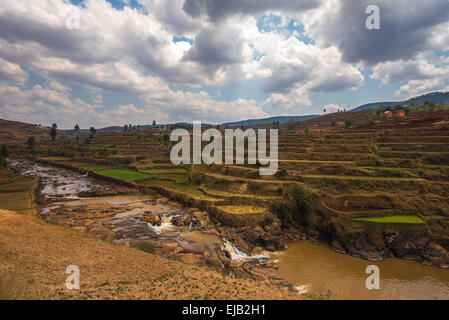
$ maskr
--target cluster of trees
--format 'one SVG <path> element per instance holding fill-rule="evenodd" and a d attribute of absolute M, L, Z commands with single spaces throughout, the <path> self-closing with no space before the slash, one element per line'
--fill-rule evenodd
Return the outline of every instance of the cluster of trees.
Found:
<path fill-rule="evenodd" d="M 54 123 L 52 125 L 49 133 L 51 138 L 53 142 L 56 140 L 57 134 L 57 125 L 58 124 Z M 34 146 L 35 141 L 34 137 L 30 137 L 28 140 L 28 146 L 30 150 L 32 150 Z M 79 125 L 77 123 L 74 127 L 74 130 L 76 134 L 76 137 L 79 138 L 79 135 L 81 130 Z M 92 127 L 89 129 L 90 133 L 90 138 L 93 138 L 95 135 L 97 131 L 94 127 Z"/>
<path fill-rule="evenodd" d="M 346 108 L 342 109 L 338 109 L 337 111 L 334 111 L 334 114 L 336 112 L 340 113 L 341 112 L 346 112 Z M 323 108 L 323 112 L 325 113 L 330 110 L 324 109 Z M 332 111 L 329 112 L 332 113 Z"/>
<path fill-rule="evenodd" d="M 273 213 L 279 218 L 282 223 L 283 228 L 288 228 L 297 225 L 307 226 L 311 224 L 313 219 L 313 209 L 311 201 L 305 190 L 295 184 L 283 187 L 282 193 L 284 201 L 275 201 L 272 207 Z"/>
<path fill-rule="evenodd" d="M 140 125 L 136 125 L 134 126 L 131 124 L 125 124 L 125 126 L 123 128 L 125 132 L 129 132 L 131 131 L 138 130 L 140 129 Z M 154 121 L 153 119 L 152 125 L 154 128 L 157 124 L 155 120 Z"/>

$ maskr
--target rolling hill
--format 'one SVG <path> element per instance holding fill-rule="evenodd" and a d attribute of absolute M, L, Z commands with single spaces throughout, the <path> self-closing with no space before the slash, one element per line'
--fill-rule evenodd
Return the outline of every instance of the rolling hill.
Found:
<path fill-rule="evenodd" d="M 438 105 L 442 105 L 449 104 L 449 92 L 435 92 L 416 97 L 403 101 L 397 101 L 379 102 L 366 104 L 355 108 L 349 111 L 354 112 L 370 109 L 375 109 L 382 105 L 387 106 L 392 106 L 399 104 L 407 106 L 420 105 L 424 104 L 426 102 L 433 102 Z"/>
<path fill-rule="evenodd" d="M 270 124 L 279 122 L 281 124 L 287 123 L 293 121 L 303 121 L 312 119 L 320 117 L 319 115 L 307 115 L 305 116 L 283 116 L 273 117 L 261 119 L 254 119 L 246 120 L 235 122 L 231 122 L 222 124 L 222 126 L 243 126 L 265 124 Z"/>
<path fill-rule="evenodd" d="M 31 124 L 15 121 L 6 120 L 0 119 L 0 144 L 13 144 L 24 140 L 33 135 L 35 138 L 44 137 L 48 138 L 50 129 L 49 127 L 40 126 L 35 124 Z M 63 130 L 58 130 L 58 135 L 64 135 L 66 134 Z"/>

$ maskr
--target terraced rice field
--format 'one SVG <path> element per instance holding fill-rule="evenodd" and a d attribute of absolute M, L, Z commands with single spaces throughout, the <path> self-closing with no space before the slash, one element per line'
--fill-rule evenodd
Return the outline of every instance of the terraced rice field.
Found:
<path fill-rule="evenodd" d="M 318 206 L 336 216 L 355 217 L 358 223 L 379 223 L 399 217 L 413 217 L 399 219 L 403 223 L 427 222 L 427 217 L 438 218 L 445 221 L 449 218 L 449 127 L 424 122 L 419 114 L 399 124 L 393 122 L 348 129 L 315 120 L 303 122 L 289 130 L 282 129 L 279 139 L 278 175 L 270 177 L 260 176 L 258 165 L 212 165 L 174 166 L 169 159 L 172 143 L 163 140 L 163 133 L 149 132 L 114 133 L 98 136 L 88 142 L 79 141 L 72 149 L 70 157 L 49 157 L 54 161 L 89 162 L 83 167 L 98 173 L 129 181 L 134 181 L 141 186 L 152 187 L 183 195 L 187 198 L 204 201 L 231 214 L 254 214 L 271 211 L 273 202 L 283 199 L 283 189 L 292 184 L 299 185 L 313 195 Z M 36 149 L 45 156 L 47 145 L 38 145 Z M 61 139 L 60 144 L 68 144 L 67 140 Z M 305 133 L 305 127 L 310 129 L 310 133 Z M 449 118 L 447 112 L 441 116 Z"/>

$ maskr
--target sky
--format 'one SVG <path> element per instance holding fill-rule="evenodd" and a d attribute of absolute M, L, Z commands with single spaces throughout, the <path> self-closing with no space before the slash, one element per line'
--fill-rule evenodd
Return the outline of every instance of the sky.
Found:
<path fill-rule="evenodd" d="M 56 122 L 59 128 L 71 129 L 77 123 L 83 128 L 130 124 L 168 123 L 197 121 L 216 123 L 283 115 L 321 114 L 342 109 L 350 109 L 366 103 L 380 101 L 397 101 L 434 91 L 449 91 L 449 0 L 439 0 L 213 0 L 3 0 L 0 5 L 0 118 L 47 125 Z M 366 21 L 373 18 L 373 12 L 366 9 L 371 5 L 379 7 L 379 28 L 367 29 Z"/>

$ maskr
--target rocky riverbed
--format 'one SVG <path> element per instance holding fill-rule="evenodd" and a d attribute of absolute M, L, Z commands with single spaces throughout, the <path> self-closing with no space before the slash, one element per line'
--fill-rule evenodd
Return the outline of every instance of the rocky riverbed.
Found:
<path fill-rule="evenodd" d="M 40 193 L 37 198 L 41 206 L 40 215 L 49 222 L 67 226 L 79 231 L 88 233 L 109 242 L 138 248 L 145 251 L 191 264 L 206 265 L 229 274 L 233 277 L 268 281 L 280 286 L 289 286 L 288 282 L 279 275 L 277 267 L 269 258 L 268 253 L 261 249 L 259 254 L 251 256 L 251 251 L 239 235 L 239 230 L 225 228 L 212 223 L 207 213 L 194 208 L 183 209 L 176 203 L 156 194 L 152 195 L 141 194 L 132 188 L 117 186 L 112 183 L 92 178 L 78 172 L 24 160 L 12 159 L 10 163 L 10 168 L 18 174 L 37 176 L 40 180 Z M 266 244 L 274 250 L 277 243 L 268 239 Z"/>

